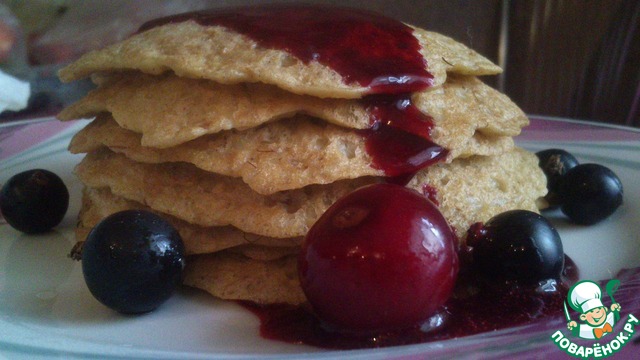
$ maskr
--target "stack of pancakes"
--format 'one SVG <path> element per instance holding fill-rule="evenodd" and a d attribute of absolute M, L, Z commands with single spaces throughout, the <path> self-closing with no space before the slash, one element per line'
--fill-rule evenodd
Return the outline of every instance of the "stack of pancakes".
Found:
<path fill-rule="evenodd" d="M 88 154 L 75 170 L 85 187 L 77 231 L 78 241 L 82 242 L 92 227 L 108 215 L 126 209 L 144 209 L 158 213 L 174 225 L 183 238 L 188 255 L 185 284 L 204 289 L 219 298 L 248 300 L 260 303 L 302 303 L 306 301 L 297 281 L 296 255 L 305 234 L 326 209 L 340 197 L 363 185 L 387 181 L 386 171 L 378 166 L 367 148 L 363 129 L 371 129 L 372 108 L 361 100 L 371 89 L 343 79 L 337 72 L 317 61 L 305 62 L 280 49 L 265 48 L 250 37 L 223 26 L 205 25 L 190 20 L 165 23 L 138 33 L 121 42 L 86 55 L 60 72 L 62 81 L 72 81 L 91 75 L 98 88 L 59 114 L 61 121 L 96 116 L 94 120 L 71 140 L 70 152 Z M 482 56 L 445 36 L 411 27 L 433 79 L 431 87 L 410 95 L 414 105 L 432 119 L 431 140 L 448 151 L 438 163 L 419 170 L 405 185 L 423 193 L 438 205 L 462 243 L 470 225 L 511 209 L 537 210 L 536 200 L 547 192 L 545 180 L 534 155 L 515 147 L 513 139 L 529 121 L 519 108 L 503 95 L 482 83 L 476 76 L 499 73 L 500 69 Z"/>

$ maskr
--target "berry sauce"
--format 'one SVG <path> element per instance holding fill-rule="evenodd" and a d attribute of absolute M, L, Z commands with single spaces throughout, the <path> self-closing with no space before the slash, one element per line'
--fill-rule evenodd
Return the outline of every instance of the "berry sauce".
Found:
<path fill-rule="evenodd" d="M 428 184 L 424 184 L 422 187 L 422 194 L 428 199 L 433 202 L 436 206 L 440 205 L 438 200 L 437 199 L 437 189 L 434 187 Z"/>
<path fill-rule="evenodd" d="M 392 177 L 414 173 L 420 169 L 444 158 L 448 151 L 431 141 L 430 133 L 433 123 L 429 116 L 421 113 L 411 100 L 411 93 L 428 89 L 433 83 L 433 78 L 412 28 L 403 23 L 369 11 L 336 7 L 301 5 L 272 5 L 210 10 L 180 14 L 151 21 L 142 25 L 139 33 L 160 25 L 191 20 L 205 26 L 223 26 L 249 37 L 264 47 L 286 51 L 306 63 L 316 61 L 337 71 L 348 84 L 356 84 L 368 88 L 368 95 L 361 100 L 370 111 L 370 129 L 363 131 L 367 150 L 373 159 L 373 167 Z"/>
<path fill-rule="evenodd" d="M 140 32 L 161 25 L 192 20 L 204 26 L 216 25 L 226 27 L 251 38 L 265 48 L 280 49 L 288 52 L 307 64 L 314 60 L 330 67 L 343 76 L 347 83 L 354 83 L 370 88 L 373 93 L 408 93 L 423 90 L 432 85 L 433 76 L 427 71 L 427 64 L 420 52 L 420 45 L 411 28 L 403 23 L 369 11 L 332 7 L 301 5 L 282 5 L 278 6 L 257 6 L 207 10 L 176 15 L 151 21 L 141 26 Z"/>
<path fill-rule="evenodd" d="M 363 131 L 366 141 L 367 153 L 373 157 L 373 167 L 384 171 L 387 176 L 394 177 L 413 173 L 442 159 L 448 154 L 447 150 L 431 141 L 430 133 L 433 127 L 433 122 L 431 117 L 423 113 L 413 104 L 410 94 L 403 94 L 399 95 L 370 95 L 361 100 L 369 108 L 371 129 Z"/>
<path fill-rule="evenodd" d="M 540 285 L 524 286 L 513 283 L 494 283 L 490 280 L 480 279 L 471 271 L 461 271 L 454 294 L 434 316 L 421 325 L 374 335 L 367 335 L 339 332 L 331 329 L 323 324 L 308 308 L 288 305 L 260 305 L 248 302 L 239 302 L 242 306 L 257 315 L 261 322 L 260 333 L 262 337 L 273 340 L 333 349 L 360 349 L 415 344 L 461 337 L 525 324 L 531 321 L 547 317 L 562 316 L 563 302 L 570 286 L 578 277 L 578 271 L 573 262 L 567 257 L 561 281 L 549 280 Z"/>

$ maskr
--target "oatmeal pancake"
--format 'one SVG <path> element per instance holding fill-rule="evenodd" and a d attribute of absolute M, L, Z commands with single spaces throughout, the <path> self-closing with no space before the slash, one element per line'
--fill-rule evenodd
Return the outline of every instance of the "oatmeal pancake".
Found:
<path fill-rule="evenodd" d="M 112 194 L 107 188 L 96 189 L 92 188 L 85 188 L 83 192 L 83 200 L 76 230 L 76 241 L 84 241 L 90 230 L 102 219 L 116 212 L 127 210 L 143 210 L 155 212 L 173 225 L 182 237 L 185 247 L 186 253 L 190 255 L 194 254 L 211 253 L 230 248 L 246 245 L 269 247 L 273 251 L 294 248 L 300 245 L 302 238 L 274 238 L 243 232 L 231 226 L 209 227 L 194 225 L 170 215 L 153 210 L 137 202 L 125 199 Z"/>
<path fill-rule="evenodd" d="M 227 249 L 228 252 L 242 255 L 250 259 L 260 261 L 272 261 L 291 256 L 296 256 L 300 251 L 300 246 L 284 247 L 275 247 L 251 244 L 249 245 L 242 245 Z"/>
<path fill-rule="evenodd" d="M 99 50 L 92 51 L 59 72 L 60 80 L 67 82 L 80 79 L 95 73 L 135 70 L 154 75 L 171 72 L 181 77 L 210 80 L 222 84 L 255 83 L 259 82 L 274 85 L 296 94 L 304 94 L 325 98 L 359 98 L 371 92 L 371 88 L 347 81 L 342 75 L 330 67 L 316 61 L 304 62 L 283 50 L 262 47 L 253 39 L 222 26 L 205 26 L 191 20 L 165 24 L 136 34 L 123 41 Z M 421 47 L 420 52 L 429 73 L 433 75 L 432 86 L 439 86 L 445 82 L 448 71 L 468 75 L 484 75 L 500 73 L 500 68 L 474 51 L 448 37 L 413 27 L 413 34 Z"/>
<path fill-rule="evenodd" d="M 231 129 L 244 130 L 299 113 L 305 113 L 345 127 L 354 128 L 369 128 L 369 118 L 365 108 L 356 102 L 342 99 L 326 99 L 292 94 L 273 86 L 262 84 L 246 84 L 223 85 L 207 80 L 183 78 L 170 74 L 152 76 L 134 72 L 122 74 L 110 75 L 108 81 L 59 113 L 58 118 L 64 120 L 92 117 L 102 112 L 110 112 L 121 127 L 142 134 L 142 145 L 160 148 L 171 147 L 207 134 L 212 134 Z"/>
<path fill-rule="evenodd" d="M 263 304 L 283 303 L 294 304 L 301 304 L 307 301 L 299 284 L 296 262 L 296 256 L 289 256 L 275 260 L 267 261 L 261 261 L 228 251 L 224 251 L 219 253 L 197 256 L 190 258 L 185 269 L 184 285 L 190 286 L 202 289 L 219 298 L 229 300 L 245 300 Z"/>
<path fill-rule="evenodd" d="M 184 162 L 193 164 L 200 169 L 232 177 L 239 177 L 253 190 L 265 196 L 281 191 L 301 188 L 313 184 L 328 184 L 338 180 L 369 176 L 383 176 L 385 172 L 371 167 L 372 159 L 365 149 L 365 138 L 357 132 L 331 125 L 316 119 L 298 116 L 241 132 L 227 131 L 214 135 L 205 136 L 171 148 L 159 149 L 141 146 L 139 134 L 121 128 L 104 113 L 73 137 L 69 150 L 73 153 L 87 153 L 105 146 L 115 152 L 123 154 L 135 161 L 146 163 Z"/>
<path fill-rule="evenodd" d="M 384 181 L 384 178 L 369 177 L 340 181 L 325 185 L 313 185 L 299 189 L 280 192 L 267 196 L 256 193 L 240 180 L 203 171 L 189 164 L 179 163 L 149 164 L 138 163 L 107 150 L 100 150 L 89 154 L 75 170 L 84 185 L 95 188 L 108 187 L 116 195 L 145 204 L 153 209 L 205 227 L 232 225 L 246 232 L 265 236 L 287 238 L 304 236 L 309 228 L 329 206 L 342 196 L 363 185 Z M 449 164 L 437 164 L 419 172 L 408 186 L 420 192 L 431 189 L 441 210 L 462 241 L 468 228 L 472 223 L 486 220 L 492 216 L 509 209 L 525 209 L 536 210 L 536 200 L 546 193 L 545 176 L 539 168 L 534 155 L 520 149 L 516 149 L 498 156 L 479 156 L 456 160 Z"/>
<path fill-rule="evenodd" d="M 203 171 L 190 164 L 180 163 L 146 164 L 134 162 L 119 154 L 106 150 L 89 153 L 76 168 L 76 174 L 85 185 L 94 188 L 108 187 L 115 195 L 144 204 L 155 210 L 169 214 L 191 223 L 206 227 L 232 225 L 246 232 L 265 236 L 286 238 L 304 236 L 311 225 L 337 199 L 363 185 L 377 181 L 373 178 L 363 178 L 341 181 L 326 185 L 313 185 L 300 189 L 285 191 L 266 196 L 258 194 L 240 180 Z"/>
<path fill-rule="evenodd" d="M 220 85 L 209 81 L 181 78 L 174 75 L 152 76 L 136 73 L 128 73 L 117 76 L 58 114 L 59 119 L 68 120 L 94 116 L 102 112 L 109 112 L 121 127 L 141 134 L 141 145 L 158 148 L 172 147 L 207 134 L 212 134 L 231 129 L 243 130 L 297 114 L 306 114 L 345 128 L 366 129 L 371 128 L 372 108 L 362 101 L 334 99 L 321 99 L 309 96 L 294 95 L 270 86 L 257 84 Z M 488 153 L 490 141 L 500 143 L 504 138 L 518 135 L 522 127 L 528 124 L 528 118 L 509 98 L 475 78 L 466 76 L 452 76 L 441 86 L 413 94 L 412 100 L 421 112 L 431 117 L 434 127 L 430 135 L 436 143 L 450 150 L 450 158 Z"/>
<path fill-rule="evenodd" d="M 538 160 L 535 155 L 520 148 L 515 148 L 513 151 L 496 156 L 459 159 L 449 164 L 437 164 L 417 173 L 407 186 L 419 190 L 432 189 L 440 210 L 460 239 L 465 239 L 468 227 L 476 222 L 483 222 L 500 213 L 514 209 L 522 209 L 538 212 L 537 200 L 547 194 L 546 177 L 538 165 Z"/>
<path fill-rule="evenodd" d="M 256 192 L 267 195 L 280 191 L 300 188 L 313 184 L 328 184 L 338 180 L 370 176 L 385 176 L 384 171 L 375 168 L 374 161 L 367 151 L 365 134 L 325 123 L 317 119 L 301 116 L 283 120 L 240 132 L 227 131 L 214 135 L 204 136 L 172 148 L 160 149 L 140 146 L 140 135 L 120 127 L 104 113 L 73 137 L 69 148 L 72 153 L 87 153 L 105 146 L 136 161 L 147 163 L 182 162 L 191 163 L 203 170 L 233 177 L 239 177 Z M 476 133 L 474 146 L 481 155 L 494 155 L 502 153 L 514 146 L 511 137 L 493 137 L 485 138 Z"/>

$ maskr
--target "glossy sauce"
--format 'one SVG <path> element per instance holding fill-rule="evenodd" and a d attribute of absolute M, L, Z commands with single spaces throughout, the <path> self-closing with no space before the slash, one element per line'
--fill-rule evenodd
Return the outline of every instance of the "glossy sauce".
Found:
<path fill-rule="evenodd" d="M 403 94 L 399 95 L 371 95 L 361 100 L 367 105 L 370 115 L 371 130 L 364 130 L 367 152 L 373 157 L 373 167 L 384 171 L 387 176 L 392 177 L 413 173 L 442 159 L 448 154 L 447 150 L 431 141 L 430 133 L 433 127 L 432 117 L 422 113 L 412 102 L 410 94 Z"/>
<path fill-rule="evenodd" d="M 392 177 L 413 173 L 445 157 L 448 151 L 431 141 L 430 132 L 433 125 L 430 117 L 420 112 L 411 101 L 411 93 L 427 89 L 433 82 L 433 75 L 428 72 L 426 61 L 420 52 L 421 47 L 411 28 L 401 22 L 364 10 L 320 6 L 298 5 L 282 5 L 278 6 L 257 6 L 187 13 L 154 20 L 143 25 L 139 33 L 160 25 L 191 20 L 205 26 L 217 25 L 226 27 L 251 38 L 263 47 L 284 50 L 306 63 L 316 61 L 337 71 L 348 85 L 354 83 L 367 88 L 369 94 L 385 94 L 367 96 L 361 100 L 370 110 L 370 129 L 362 132 L 366 139 L 366 148 L 373 160 L 373 167 L 384 171 L 386 175 Z"/>
<path fill-rule="evenodd" d="M 477 278 L 470 272 L 460 275 L 455 293 L 439 312 L 422 325 L 380 334 L 362 335 L 337 332 L 330 329 L 314 316 L 312 312 L 304 307 L 298 307 L 286 305 L 275 305 L 263 306 L 245 302 L 240 304 L 258 316 L 261 322 L 260 332 L 263 337 L 274 340 L 334 349 L 349 349 L 372 348 L 413 344 L 454 338 L 521 325 L 539 319 L 550 317 L 563 317 L 563 302 L 570 286 L 578 277 L 578 270 L 568 257 L 565 262 L 565 269 L 561 281 L 550 280 L 540 286 L 522 286 L 512 283 L 494 283 Z"/>
<path fill-rule="evenodd" d="M 432 85 L 433 76 L 428 72 L 426 62 L 419 52 L 420 45 L 411 28 L 400 22 L 368 11 L 333 7 L 301 5 L 274 5 L 217 9 L 181 14 L 154 20 L 142 25 L 140 32 L 165 24 L 192 20 L 204 26 L 218 25 L 226 27 L 249 37 L 264 47 L 286 51 L 306 63 L 317 61 L 333 69 L 344 77 L 347 83 L 355 83 L 371 89 L 371 93 L 408 93 L 423 90 Z"/>
<path fill-rule="evenodd" d="M 422 188 L 422 192 L 424 196 L 434 203 L 437 206 L 439 206 L 439 202 L 437 199 L 437 189 L 428 184 L 424 184 Z"/>

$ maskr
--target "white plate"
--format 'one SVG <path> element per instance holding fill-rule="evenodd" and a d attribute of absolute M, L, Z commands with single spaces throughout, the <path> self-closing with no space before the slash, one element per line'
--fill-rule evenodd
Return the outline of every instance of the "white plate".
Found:
<path fill-rule="evenodd" d="M 154 312 L 140 316 L 123 316 L 104 307 L 93 298 L 84 284 L 79 264 L 66 257 L 74 242 L 73 226 L 79 207 L 80 185 L 71 172 L 80 157 L 67 153 L 66 147 L 72 135 L 87 122 L 63 123 L 40 118 L 25 125 L 0 125 L 0 184 L 19 171 L 35 168 L 46 168 L 61 176 L 69 188 L 71 195 L 70 209 L 62 224 L 52 233 L 39 236 L 22 235 L 5 224 L 0 224 L 0 354 L 12 358 L 63 357 L 186 358 L 231 359 L 252 358 L 389 358 L 491 356 L 508 356 L 534 350 L 540 355 L 544 352 L 558 354 L 548 339 L 550 329 L 563 327 L 563 319 L 551 319 L 534 332 L 521 335 L 522 327 L 446 341 L 373 350 L 332 351 L 262 339 L 259 335 L 259 322 L 255 316 L 233 303 L 218 301 L 198 291 L 183 290 Z M 581 162 L 597 162 L 608 166 L 618 174 L 624 185 L 625 203 L 611 218 L 595 226 L 586 227 L 570 224 L 558 213 L 548 214 L 561 233 L 566 253 L 574 259 L 580 268 L 582 278 L 595 280 L 614 277 L 621 268 L 640 266 L 640 200 L 640 132 L 634 129 L 602 126 L 544 118 L 534 118 L 531 125 L 518 140 L 519 144 L 534 151 L 552 147 L 564 148 L 576 155 Z"/>

